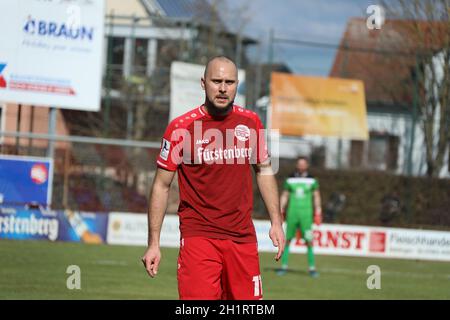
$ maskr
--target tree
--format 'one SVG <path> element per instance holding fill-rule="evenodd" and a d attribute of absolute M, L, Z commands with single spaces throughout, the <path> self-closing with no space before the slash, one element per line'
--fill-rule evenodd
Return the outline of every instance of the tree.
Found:
<path fill-rule="evenodd" d="M 404 36 L 395 44 L 407 54 L 414 58 L 414 65 L 411 79 L 415 93 L 415 101 L 417 105 L 418 121 L 423 131 L 427 169 L 427 175 L 431 177 L 437 177 L 443 166 L 445 155 L 449 148 L 450 136 L 450 24 L 449 16 L 450 8 L 450 0 L 392 0 L 382 2 L 389 19 L 401 19 L 401 32 Z"/>

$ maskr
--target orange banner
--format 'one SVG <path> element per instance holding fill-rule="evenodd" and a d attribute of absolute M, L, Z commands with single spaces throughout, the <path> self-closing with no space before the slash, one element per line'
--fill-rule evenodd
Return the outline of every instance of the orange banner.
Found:
<path fill-rule="evenodd" d="M 361 140 L 368 140 L 368 135 L 365 98 L 363 81 L 357 80 L 302 76 L 273 72 L 271 78 L 271 99 L 270 118 L 271 128 L 280 130 L 280 134 L 290 136 L 299 136 L 310 135 L 329 136 Z"/>

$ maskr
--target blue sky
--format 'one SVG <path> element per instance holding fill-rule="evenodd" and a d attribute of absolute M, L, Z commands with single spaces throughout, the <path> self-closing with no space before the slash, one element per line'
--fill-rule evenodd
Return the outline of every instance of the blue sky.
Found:
<path fill-rule="evenodd" d="M 226 18 L 231 29 L 240 27 L 235 17 L 243 17 L 246 22 L 242 29 L 245 34 L 261 41 L 261 48 L 255 48 L 249 52 L 253 60 L 258 60 L 258 54 L 263 62 L 268 60 L 268 48 L 269 30 L 273 29 L 276 38 L 288 38 L 325 43 L 338 44 L 345 30 L 348 19 L 354 17 L 367 17 L 366 10 L 370 4 L 377 4 L 377 0 L 253 0 L 227 0 L 227 6 L 231 12 Z M 328 75 L 337 50 L 307 47 L 289 44 L 275 43 L 274 48 L 274 61 L 286 63 L 295 73 L 324 76 Z"/>

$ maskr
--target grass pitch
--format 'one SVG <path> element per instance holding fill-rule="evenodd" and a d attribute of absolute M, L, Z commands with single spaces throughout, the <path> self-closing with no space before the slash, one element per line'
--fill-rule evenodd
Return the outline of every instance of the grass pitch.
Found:
<path fill-rule="evenodd" d="M 178 299 L 176 273 L 176 261 L 178 249 L 162 248 L 163 257 L 157 278 L 151 279 L 146 273 L 140 259 L 145 247 L 101 245 L 89 245 L 77 243 L 34 241 L 0 240 L 0 299 L 151 299 L 155 300 Z M 316 263 L 321 276 L 316 279 L 310 278 L 307 272 L 306 255 L 292 254 L 290 258 L 290 272 L 283 276 L 277 276 L 274 270 L 280 266 L 273 259 L 274 253 L 260 253 L 264 300 L 286 299 L 290 300 L 311 299 L 450 299 L 450 263 L 441 262 L 328 256 L 316 256 Z M 368 289 L 366 283 L 369 276 L 366 272 L 368 265 L 378 265 L 381 270 L 381 289 Z M 81 289 L 69 290 L 66 285 L 69 276 L 66 272 L 69 265 L 78 265 L 81 271 Z"/>

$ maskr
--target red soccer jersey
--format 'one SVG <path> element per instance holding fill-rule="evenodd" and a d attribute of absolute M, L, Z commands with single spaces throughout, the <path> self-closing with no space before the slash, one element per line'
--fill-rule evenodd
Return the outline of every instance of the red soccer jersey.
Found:
<path fill-rule="evenodd" d="M 180 230 L 182 238 L 197 236 L 220 239 L 230 239 L 240 242 L 256 242 L 256 235 L 251 216 L 253 205 L 253 194 L 251 170 L 251 165 L 263 162 L 268 159 L 267 149 L 264 138 L 263 125 L 255 112 L 240 107 L 235 105 L 227 116 L 213 117 L 206 113 L 203 105 L 171 121 L 162 139 L 161 151 L 157 161 L 158 167 L 172 171 L 177 170 L 180 193 L 180 201 L 178 212 L 180 219 Z"/>

